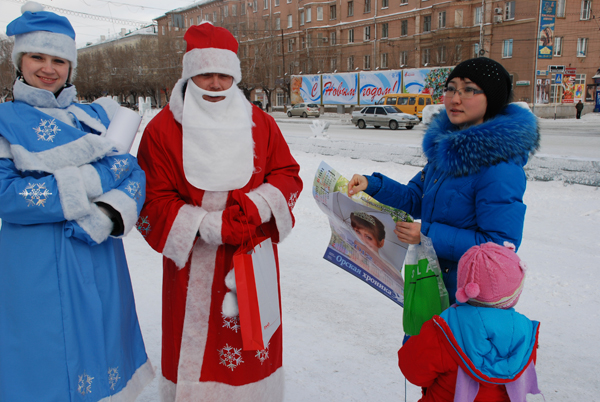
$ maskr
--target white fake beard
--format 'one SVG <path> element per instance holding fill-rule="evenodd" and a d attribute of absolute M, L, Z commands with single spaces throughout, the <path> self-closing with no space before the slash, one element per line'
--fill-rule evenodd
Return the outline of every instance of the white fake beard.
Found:
<path fill-rule="evenodd" d="M 190 79 L 187 84 L 184 102 L 182 122 L 183 136 L 183 167 L 186 178 L 190 184 L 199 189 L 210 191 L 228 191 L 242 188 L 250 181 L 254 168 L 254 145 L 252 135 L 252 128 L 251 109 L 241 91 L 234 85 L 227 90 L 218 92 L 207 91 L 200 88 Z M 210 102 L 204 99 L 203 95 L 214 96 L 223 96 L 226 98 L 218 102 Z"/>

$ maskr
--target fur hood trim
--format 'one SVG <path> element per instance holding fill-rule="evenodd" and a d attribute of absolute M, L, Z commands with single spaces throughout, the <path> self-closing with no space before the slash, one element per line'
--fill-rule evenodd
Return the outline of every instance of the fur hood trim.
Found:
<path fill-rule="evenodd" d="M 497 116 L 480 124 L 461 130 L 451 123 L 446 113 L 442 113 L 432 122 L 423 139 L 423 149 L 429 163 L 434 167 L 456 177 L 478 173 L 484 167 L 488 167 L 504 162 L 511 162 L 523 166 L 527 163 L 529 155 L 533 155 L 540 145 L 539 127 L 537 117 L 529 110 L 512 103 L 502 110 Z"/>

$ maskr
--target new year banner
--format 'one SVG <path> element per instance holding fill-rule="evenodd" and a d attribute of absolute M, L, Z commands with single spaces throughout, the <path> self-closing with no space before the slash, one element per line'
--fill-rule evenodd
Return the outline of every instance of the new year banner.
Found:
<path fill-rule="evenodd" d="M 321 75 L 304 75 L 302 76 L 292 76 L 290 85 L 291 97 L 291 104 L 308 103 L 314 103 L 321 104 L 321 92 L 320 88 L 321 80 Z"/>
<path fill-rule="evenodd" d="M 360 79 L 360 92 L 359 104 L 364 105 L 375 104 L 381 97 L 388 94 L 399 93 L 401 90 L 402 75 L 400 70 L 390 70 L 392 71 L 372 72 L 361 72 L 359 77 Z"/>
<path fill-rule="evenodd" d="M 341 74 L 322 74 L 322 94 L 323 104 L 337 104 L 354 105 L 358 104 L 358 73 L 345 73 Z"/>
<path fill-rule="evenodd" d="M 420 94 L 420 93 L 432 95 L 434 105 L 435 104 L 443 102 L 443 88 L 448 77 L 453 68 L 442 67 L 440 68 L 434 68 L 412 69 L 403 70 L 402 85 L 402 93 L 407 93 Z"/>

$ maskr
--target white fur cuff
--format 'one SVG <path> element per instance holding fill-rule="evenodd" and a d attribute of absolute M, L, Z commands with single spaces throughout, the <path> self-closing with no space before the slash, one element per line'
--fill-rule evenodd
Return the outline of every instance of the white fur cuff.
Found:
<path fill-rule="evenodd" d="M 162 252 L 164 256 L 174 261 L 178 268 L 184 268 L 188 260 L 198 232 L 198 228 L 203 218 L 207 215 L 207 211 L 203 208 L 186 204 L 181 207 L 172 225 Z"/>
<path fill-rule="evenodd" d="M 219 245 L 223 244 L 221 233 L 222 227 L 222 217 L 223 211 L 215 211 L 207 214 L 201 222 L 199 228 L 200 236 L 206 243 L 214 245 Z"/>
<path fill-rule="evenodd" d="M 93 199 L 99 196 L 103 193 L 100 177 L 97 171 L 93 166 L 89 164 L 85 164 L 79 168 L 86 190 L 87 195 L 89 199 Z"/>
<path fill-rule="evenodd" d="M 54 174 L 57 184 L 59 192 L 60 200 L 64 216 L 66 220 L 74 220 L 90 213 L 91 211 L 91 206 L 87 196 L 86 189 L 79 169 L 75 167 L 67 167 L 57 170 Z"/>
<path fill-rule="evenodd" d="M 277 229 L 279 233 L 279 242 L 283 241 L 292 230 L 292 216 L 286 199 L 279 189 L 268 183 L 264 183 L 257 188 L 254 192 L 261 195 L 267 202 L 275 218 Z"/>
<path fill-rule="evenodd" d="M 76 221 L 80 226 L 96 243 L 100 244 L 108 238 L 113 228 L 113 224 L 111 220 L 107 215 L 103 213 L 97 205 L 91 203 L 91 213 L 76 220 Z"/>
<path fill-rule="evenodd" d="M 122 236 L 125 236 L 134 226 L 138 218 L 136 201 L 128 196 L 127 194 L 122 191 L 117 189 L 113 189 L 102 195 L 94 200 L 96 202 L 103 202 L 112 206 L 121 216 L 124 227 L 124 232 Z"/>
<path fill-rule="evenodd" d="M 270 221 L 272 215 L 271 210 L 266 200 L 256 191 L 253 191 L 246 194 L 253 202 L 256 206 L 259 212 L 261 218 L 261 222 L 264 223 Z"/>

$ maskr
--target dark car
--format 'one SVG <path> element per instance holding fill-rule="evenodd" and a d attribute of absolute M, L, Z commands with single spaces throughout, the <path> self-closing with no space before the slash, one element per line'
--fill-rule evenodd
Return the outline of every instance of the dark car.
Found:
<path fill-rule="evenodd" d="M 251 102 L 262 110 L 263 108 L 262 102 L 260 101 L 253 101 Z"/>

